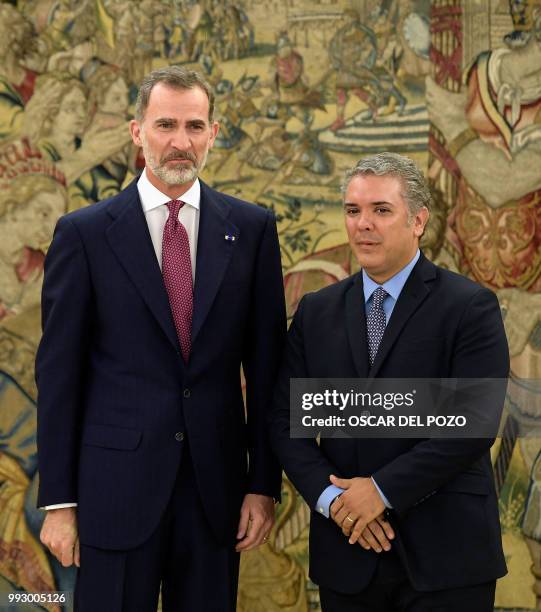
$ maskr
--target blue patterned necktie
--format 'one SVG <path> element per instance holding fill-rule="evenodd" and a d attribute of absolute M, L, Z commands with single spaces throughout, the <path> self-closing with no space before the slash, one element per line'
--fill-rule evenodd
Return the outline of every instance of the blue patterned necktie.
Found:
<path fill-rule="evenodd" d="M 383 309 L 383 303 L 388 294 L 382 287 L 378 287 L 372 294 L 372 307 L 366 318 L 370 366 L 373 366 L 378 349 L 386 327 L 386 320 L 385 313 Z"/>

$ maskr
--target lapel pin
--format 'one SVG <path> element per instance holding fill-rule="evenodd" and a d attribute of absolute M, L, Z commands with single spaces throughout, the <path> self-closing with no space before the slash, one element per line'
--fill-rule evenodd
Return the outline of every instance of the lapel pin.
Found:
<path fill-rule="evenodd" d="M 228 241 L 234 241 L 236 240 L 236 236 L 232 235 L 225 234 L 225 240 Z"/>

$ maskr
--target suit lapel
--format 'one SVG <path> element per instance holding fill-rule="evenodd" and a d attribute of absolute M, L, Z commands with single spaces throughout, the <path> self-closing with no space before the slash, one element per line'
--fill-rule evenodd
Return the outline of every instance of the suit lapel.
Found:
<path fill-rule="evenodd" d="M 355 277 L 351 286 L 347 291 L 345 296 L 346 314 L 346 325 L 348 338 L 353 359 L 357 373 L 360 378 L 366 378 L 368 373 L 369 367 L 368 354 L 366 340 L 367 335 L 366 328 L 366 319 L 365 315 L 363 286 L 361 273 L 358 273 Z"/>
<path fill-rule="evenodd" d="M 372 378 L 376 376 L 389 352 L 397 340 L 406 323 L 427 297 L 430 291 L 427 282 L 435 278 L 436 274 L 436 267 L 422 255 L 412 271 L 401 292 L 383 336 L 373 365 L 368 375 Z"/>
<path fill-rule="evenodd" d="M 160 269 L 148 230 L 147 224 L 137 190 L 137 183 L 135 179 L 121 194 L 112 200 L 107 212 L 115 219 L 106 232 L 109 244 L 143 299 L 176 350 L 180 350 L 167 294 Z"/>
<path fill-rule="evenodd" d="M 223 278 L 233 252 L 240 238 L 239 229 L 228 218 L 231 208 L 229 204 L 221 197 L 219 193 L 211 189 L 201 181 L 201 199 L 194 295 L 194 309 L 192 327 L 192 343 L 193 345 L 209 312 Z"/>

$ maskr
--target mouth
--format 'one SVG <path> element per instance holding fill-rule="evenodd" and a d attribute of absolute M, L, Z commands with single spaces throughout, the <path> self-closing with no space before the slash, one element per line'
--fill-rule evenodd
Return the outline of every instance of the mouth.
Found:
<path fill-rule="evenodd" d="M 381 243 L 374 241 L 363 240 L 357 242 L 357 245 L 363 247 L 372 247 L 377 246 Z"/>
<path fill-rule="evenodd" d="M 175 159 L 171 160 L 167 160 L 164 165 L 179 165 L 177 164 L 186 165 L 190 164 L 192 165 L 195 163 L 190 160 L 184 159 Z"/>
<path fill-rule="evenodd" d="M 196 160 L 194 156 L 183 155 L 185 156 L 166 157 L 163 161 L 162 159 L 162 164 L 189 164 L 196 165 Z"/>

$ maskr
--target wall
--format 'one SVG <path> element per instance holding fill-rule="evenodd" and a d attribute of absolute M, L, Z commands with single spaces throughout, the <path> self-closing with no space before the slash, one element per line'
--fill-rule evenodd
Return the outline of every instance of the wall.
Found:
<path fill-rule="evenodd" d="M 65 570 L 40 547 L 38 535 L 43 516 L 36 508 L 36 391 L 33 379 L 33 358 L 40 335 L 39 303 L 44 256 L 58 216 L 114 194 L 133 179 L 142 168 L 139 152 L 131 145 L 127 127 L 140 78 L 152 68 L 178 62 L 202 70 L 215 87 L 221 132 L 202 177 L 215 187 L 274 209 L 278 216 L 289 317 L 305 292 L 336 281 L 357 270 L 346 244 L 339 189 L 342 172 L 366 153 L 389 149 L 412 156 L 428 174 L 435 202 L 423 249 L 441 265 L 468 275 L 498 292 L 511 347 L 513 376 L 506 433 L 493 450 L 509 574 L 498 583 L 497 606 L 507 609 L 535 609 L 534 581 L 541 576 L 539 413 L 522 398 L 538 396 L 541 367 L 541 137 L 541 8 L 538 0 L 510 3 L 500 0 L 371 1 L 231 0 L 143 0 L 139 2 L 104 0 L 28 0 L 0 5 L 0 386 L 0 592 L 68 590 L 73 586 L 74 569 Z M 247 612 L 319 610 L 317 590 L 306 577 L 309 510 L 285 480 L 284 500 L 269 544 L 243 557 L 238 608 Z M 516 437 L 527 430 L 531 438 Z"/>

